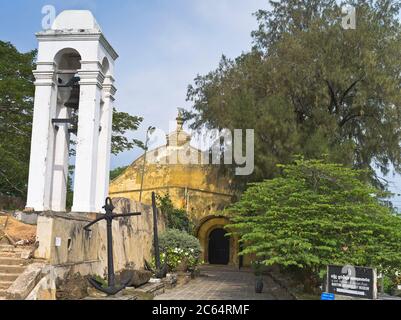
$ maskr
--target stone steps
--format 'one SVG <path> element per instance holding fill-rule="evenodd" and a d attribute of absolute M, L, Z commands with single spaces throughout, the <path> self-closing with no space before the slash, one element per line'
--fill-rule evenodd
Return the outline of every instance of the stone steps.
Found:
<path fill-rule="evenodd" d="M 25 270 L 27 265 L 33 261 L 31 260 L 22 259 L 22 254 L 26 255 L 33 249 L 29 247 L 15 247 L 11 245 L 4 244 L 0 244 L 0 300 L 6 300 L 7 290 L 11 287 L 14 282 Z"/>
<path fill-rule="evenodd" d="M 6 252 L 21 253 L 27 250 L 25 249 L 27 248 L 16 247 L 9 245 L 1 244 L 0 247 L 0 253 Z"/>
<path fill-rule="evenodd" d="M 5 252 L 0 252 L 0 258 L 8 258 L 21 259 L 21 255 L 22 253 Z"/>
<path fill-rule="evenodd" d="M 19 277 L 20 273 L 12 274 L 14 273 L 0 273 L 0 282 L 5 282 L 9 281 L 13 282 Z"/>
<path fill-rule="evenodd" d="M 22 258 L 10 257 L 3 257 L 1 254 L 0 256 L 0 265 L 6 265 L 19 266 L 23 266 L 26 264 L 26 260 L 20 259 Z"/>
<path fill-rule="evenodd" d="M 24 266 L 6 265 L 0 265 L 0 273 L 11 274 L 22 274 L 25 269 L 25 267 Z"/>
<path fill-rule="evenodd" d="M 21 259 L 23 253 L 25 253 L 30 250 L 18 248 L 11 247 L 13 248 L 0 248 L 0 258 L 14 258 Z"/>
<path fill-rule="evenodd" d="M 7 290 L 13 283 L 13 281 L 0 281 L 0 290 Z"/>

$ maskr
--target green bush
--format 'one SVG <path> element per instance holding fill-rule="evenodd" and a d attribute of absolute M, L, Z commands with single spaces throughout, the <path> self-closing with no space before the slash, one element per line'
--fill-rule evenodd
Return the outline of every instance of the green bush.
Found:
<path fill-rule="evenodd" d="M 171 271 L 172 270 L 176 270 L 179 265 L 185 262 L 189 269 L 193 269 L 200 263 L 201 247 L 198 239 L 191 235 L 186 232 L 174 229 L 169 229 L 159 236 L 159 247 L 161 251 L 161 260 L 163 264 L 167 258 L 167 263 Z"/>
<path fill-rule="evenodd" d="M 384 276 L 383 282 L 384 286 L 384 292 L 388 294 L 392 295 L 396 287 L 395 280 L 388 276 Z"/>

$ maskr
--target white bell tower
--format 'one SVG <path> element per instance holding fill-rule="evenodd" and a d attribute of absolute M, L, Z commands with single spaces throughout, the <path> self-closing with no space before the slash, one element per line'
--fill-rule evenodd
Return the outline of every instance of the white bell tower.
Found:
<path fill-rule="evenodd" d="M 101 212 L 104 201 L 108 194 L 114 95 L 116 91 L 114 84 L 114 62 L 119 57 L 104 36 L 91 11 L 67 10 L 58 15 L 51 29 L 36 34 L 39 42 L 37 68 L 34 72 L 36 89 L 35 95 L 28 191 L 27 209 L 39 212 L 46 211 L 65 212 L 71 135 L 76 135 L 76 151 L 75 166 L 73 212 L 92 213 Z"/>

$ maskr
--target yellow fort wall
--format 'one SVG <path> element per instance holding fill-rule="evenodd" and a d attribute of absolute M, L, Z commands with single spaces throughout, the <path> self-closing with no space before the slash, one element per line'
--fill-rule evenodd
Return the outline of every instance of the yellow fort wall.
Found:
<path fill-rule="evenodd" d="M 194 164 L 176 164 L 158 163 L 152 160 L 152 154 L 156 154 L 158 149 L 148 152 L 148 160 L 145 166 L 142 193 L 142 203 L 150 206 L 152 191 L 161 196 L 168 194 L 175 208 L 184 209 L 196 226 L 195 234 L 201 242 L 204 261 L 208 261 L 208 239 L 210 232 L 217 228 L 222 228 L 229 223 L 228 219 L 221 216 L 223 210 L 235 200 L 236 196 L 231 187 L 231 181 L 228 176 L 221 173 L 218 166 Z M 110 183 L 110 195 L 114 198 L 125 198 L 139 202 L 144 160 L 142 155 L 118 177 Z M 237 237 L 230 237 L 230 264 L 239 265 L 238 249 L 239 245 Z M 250 264 L 250 257 L 244 257 L 242 263 L 246 266 Z M 197 156 L 197 150 L 190 150 Z"/>

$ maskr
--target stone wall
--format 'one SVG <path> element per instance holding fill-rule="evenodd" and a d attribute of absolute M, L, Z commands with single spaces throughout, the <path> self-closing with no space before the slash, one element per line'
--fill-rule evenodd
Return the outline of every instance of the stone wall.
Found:
<path fill-rule="evenodd" d="M 37 239 L 39 246 L 35 254 L 35 258 L 44 259 L 51 265 L 83 275 L 90 274 L 96 274 L 102 276 L 107 273 L 107 251 L 106 224 L 104 220 L 93 226 L 91 232 L 83 231 L 85 226 L 96 218 L 96 216 L 77 214 L 42 213 L 38 219 Z M 114 213 L 133 212 L 142 212 L 142 216 L 118 219 L 113 222 L 114 265 L 116 273 L 128 266 L 138 269 L 144 269 L 144 259 L 151 260 L 152 256 L 153 230 L 153 214 L 150 206 L 142 205 L 127 199 L 112 199 L 117 208 Z M 165 229 L 165 220 L 163 214 L 159 212 L 159 233 Z"/>

